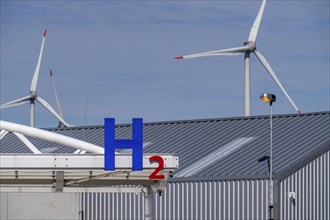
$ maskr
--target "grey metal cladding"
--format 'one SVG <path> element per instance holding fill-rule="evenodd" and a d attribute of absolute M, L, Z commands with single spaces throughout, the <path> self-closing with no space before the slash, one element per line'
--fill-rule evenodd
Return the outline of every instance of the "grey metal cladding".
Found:
<path fill-rule="evenodd" d="M 280 193 L 280 215 L 279 219 L 330 219 L 330 170 L 329 161 L 330 155 L 330 151 L 328 151 L 323 154 L 281 181 L 279 193 Z M 290 197 L 289 193 L 295 193 L 295 198 Z"/>
<path fill-rule="evenodd" d="M 147 153 L 173 153 L 180 157 L 180 167 L 176 172 L 187 168 L 202 158 L 207 159 L 207 156 L 234 141 L 240 138 L 254 138 L 251 142 L 246 143 L 224 157 L 211 163 L 191 177 L 196 178 L 232 178 L 246 176 L 268 176 L 268 166 L 267 161 L 257 162 L 261 157 L 268 156 L 269 146 L 269 116 L 258 116 L 254 117 L 246 117 L 211 119 L 190 120 L 144 123 L 144 143 L 151 142 L 143 151 Z M 284 178 L 294 172 L 293 168 L 302 167 L 315 158 L 330 149 L 330 111 L 300 114 L 273 115 L 273 168 L 276 175 L 285 174 Z M 90 142 L 103 147 L 104 126 L 87 126 L 89 127 L 57 128 L 47 128 L 49 130 Z M 0 153 L 26 153 L 30 151 L 10 133 L 1 142 Z M 75 150 L 63 146 L 35 139 L 29 138 L 32 143 L 39 149 L 46 148 L 45 150 L 56 148 L 52 153 L 71 153 Z M 131 138 L 131 124 L 126 124 L 116 125 L 116 139 L 122 139 Z"/>

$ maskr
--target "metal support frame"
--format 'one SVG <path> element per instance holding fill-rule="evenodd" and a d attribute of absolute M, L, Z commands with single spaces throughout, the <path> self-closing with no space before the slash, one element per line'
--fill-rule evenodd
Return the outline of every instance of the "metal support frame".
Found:
<path fill-rule="evenodd" d="M 164 167 L 161 173 L 165 175 L 165 179 L 156 181 L 149 179 L 150 174 L 157 168 L 157 164 L 152 164 L 148 161 L 151 155 L 143 155 L 143 171 L 132 171 L 131 164 L 132 155 L 127 154 L 123 155 L 119 154 L 116 155 L 116 170 L 111 172 L 103 170 L 104 161 L 104 155 L 73 154 L 63 155 L 28 154 L 26 155 L 0 155 L 0 192 L 16 192 L 23 193 L 32 192 L 47 193 L 51 192 L 76 193 L 99 192 L 130 193 L 144 193 L 144 215 L 146 220 L 150 220 L 154 219 L 154 195 L 156 192 L 160 194 L 165 188 L 171 172 L 178 167 L 178 158 L 172 155 L 161 155 L 164 159 Z"/>
<path fill-rule="evenodd" d="M 144 193 L 144 214 L 146 220 L 150 220 L 154 219 L 154 193 L 161 193 L 165 188 L 171 172 L 178 167 L 178 158 L 172 155 L 161 155 L 164 159 L 164 167 L 161 173 L 165 175 L 165 179 L 156 181 L 149 179 L 150 174 L 157 168 L 157 164 L 152 164 L 148 161 L 151 155 L 143 155 L 143 171 L 132 171 L 131 166 L 132 155 L 127 154 L 123 155 L 119 154 L 116 155 L 116 170 L 111 172 L 103 170 L 104 162 L 104 155 L 73 154 L 63 155 L 28 154 L 26 155 L 0 155 L 0 192 L 17 192 L 21 193 L 28 192 L 32 192 L 47 193 L 52 192 L 59 193 L 61 192 L 66 193 L 73 192 L 77 193 L 96 192 L 135 193 Z M 130 187 L 123 186 L 128 184 Z"/>
<path fill-rule="evenodd" d="M 42 154 L 27 138 L 23 135 L 19 133 L 15 132 L 12 133 L 27 147 L 35 154 Z"/>
<path fill-rule="evenodd" d="M 9 132 L 5 130 L 1 130 L 0 133 L 0 140 L 2 140 Z"/>
<path fill-rule="evenodd" d="M 60 144 L 76 149 L 84 150 L 88 152 L 99 154 L 104 154 L 104 148 L 90 143 L 73 138 L 67 136 L 44 130 L 31 127 L 14 123 L 0 120 L 0 130 L 7 130 L 5 131 L 20 133 L 20 134 L 36 138 L 52 142 Z"/>
<path fill-rule="evenodd" d="M 56 173 L 55 188 L 55 192 L 63 192 L 64 184 L 64 171 L 57 171 Z"/>
<path fill-rule="evenodd" d="M 34 154 L 9 155 L 10 154 L 0 155 L 0 193 L 5 192 L 31 193 L 67 192 L 81 193 L 94 192 L 138 193 L 144 193 L 144 209 L 145 219 L 150 220 L 154 219 L 154 207 L 153 196 L 155 192 L 161 193 L 165 188 L 170 175 L 174 170 L 178 168 L 178 157 L 170 154 L 156 155 L 162 157 L 164 162 L 162 169 L 159 174 L 164 175 L 166 179 L 155 180 L 148 177 L 159 167 L 157 163 L 150 164 L 150 157 L 155 155 L 149 154 L 144 154 L 142 160 L 142 171 L 132 171 L 132 154 L 116 154 L 114 159 L 116 164 L 115 171 L 104 171 L 104 148 L 99 146 L 66 136 L 43 130 L 0 120 L 0 140 L 9 132 L 13 132 Z M 25 135 L 60 144 L 77 149 L 73 154 L 64 154 L 60 155 L 52 154 L 43 154 L 23 135 Z M 134 187 L 123 187 L 125 185 L 136 186 Z M 85 154 L 87 151 L 95 154 Z M 32 111 L 34 106 L 32 102 L 31 107 Z"/>
<path fill-rule="evenodd" d="M 111 173 L 104 171 L 104 155 L 82 154 L 64 154 L 60 155 L 56 154 L 0 154 L 0 164 L 1 168 L 0 173 L 7 171 L 24 171 L 28 170 L 41 171 L 50 171 L 62 169 L 63 170 L 92 171 L 99 171 L 103 173 Z M 132 154 L 116 154 L 115 160 L 116 164 L 116 171 L 128 171 L 132 172 L 132 163 L 131 165 L 132 158 Z M 178 157 L 171 154 L 163 154 L 159 155 L 164 159 L 164 166 L 163 171 L 171 171 L 178 168 Z M 143 171 L 135 172 L 141 174 L 145 171 L 153 171 L 157 168 L 158 164 L 156 163 L 150 163 L 149 158 L 154 154 L 143 154 Z"/>
<path fill-rule="evenodd" d="M 151 187 L 146 187 L 143 189 L 144 197 L 144 212 L 145 220 L 153 220 L 154 218 L 154 206 L 153 197 L 154 193 Z"/>
<path fill-rule="evenodd" d="M 62 192 L 60 193 L 136 193 L 134 194 L 140 193 L 144 193 L 142 185 L 138 185 L 129 187 L 119 186 L 97 187 L 64 187 Z M 31 185 L 27 186 L 23 185 L 14 185 L 11 184 L 7 185 L 1 185 L 0 192 L 1 194 L 2 192 L 9 193 L 54 193 L 54 189 L 51 187 L 44 187 L 42 188 L 38 185 Z"/>
<path fill-rule="evenodd" d="M 163 180 L 156 181 L 149 178 L 150 174 L 157 168 L 157 164 L 149 162 L 149 158 L 153 155 L 143 155 L 143 171 L 136 172 L 131 170 L 131 164 L 132 156 L 128 154 L 116 154 L 116 171 L 104 171 L 104 155 L 73 154 L 63 155 L 27 154 L 25 155 L 0 155 L 0 191 L 3 192 L 17 190 L 19 193 L 23 187 L 25 191 L 30 185 L 35 193 L 39 187 L 40 192 L 62 192 L 66 192 L 75 187 L 82 187 L 82 192 L 86 191 L 85 187 L 97 187 L 104 188 L 116 185 L 139 185 L 148 186 L 155 185 L 153 188 L 154 191 L 160 191 L 164 190 L 169 176 L 178 166 L 178 158 L 172 155 L 161 155 L 164 159 L 164 167 L 161 173 L 167 177 Z"/>

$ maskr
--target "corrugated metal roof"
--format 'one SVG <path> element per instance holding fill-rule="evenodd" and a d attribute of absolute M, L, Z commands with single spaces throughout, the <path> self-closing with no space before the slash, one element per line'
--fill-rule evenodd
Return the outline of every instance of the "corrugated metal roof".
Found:
<path fill-rule="evenodd" d="M 269 155 L 269 116 L 260 116 L 258 117 L 246 117 L 211 119 L 175 121 L 148 123 L 144 123 L 144 143 L 151 142 L 143 151 L 147 153 L 173 153 L 179 157 L 180 167 L 177 171 L 178 175 L 183 170 L 196 165 L 196 161 L 210 160 L 199 168 L 198 172 L 193 172 L 193 177 L 202 178 L 209 178 L 264 175 L 268 174 L 268 161 L 258 162 L 260 158 Z M 273 167 L 274 173 L 279 175 L 290 172 L 301 167 L 330 149 L 330 112 L 319 112 L 297 115 L 274 115 L 273 120 Z M 80 139 L 103 147 L 103 126 L 88 126 L 90 127 L 58 128 L 52 128 L 46 129 L 62 134 Z M 8 134 L 1 142 L 0 153 L 27 153 L 31 152 L 12 134 Z M 32 138 L 28 138 L 41 152 L 59 153 L 73 153 L 74 149 Z M 131 124 L 116 125 L 116 139 L 122 139 L 131 138 Z M 233 146 L 235 150 L 230 151 L 230 145 L 241 140 L 250 140 L 238 146 Z M 223 153 L 227 154 L 219 159 L 214 155 Z M 184 173 L 183 177 L 188 175 Z"/>

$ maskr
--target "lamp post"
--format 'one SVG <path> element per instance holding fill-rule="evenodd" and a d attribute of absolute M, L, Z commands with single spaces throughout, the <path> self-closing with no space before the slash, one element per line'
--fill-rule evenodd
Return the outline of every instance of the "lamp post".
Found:
<path fill-rule="evenodd" d="M 266 93 L 262 93 L 260 97 L 261 100 L 270 104 L 269 111 L 270 109 L 270 136 L 269 159 L 269 188 L 269 202 L 268 200 L 269 206 L 269 219 L 273 219 L 273 206 L 274 208 L 273 199 L 273 180 L 272 173 L 273 175 L 272 158 L 272 103 L 276 101 L 276 96 L 272 94 Z"/>

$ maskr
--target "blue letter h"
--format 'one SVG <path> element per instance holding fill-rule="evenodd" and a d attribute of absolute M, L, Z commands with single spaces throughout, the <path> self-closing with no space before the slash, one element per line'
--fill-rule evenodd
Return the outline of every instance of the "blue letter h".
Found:
<path fill-rule="evenodd" d="M 143 171 L 143 122 L 142 118 L 133 118 L 132 125 L 132 140 L 115 140 L 115 118 L 105 118 L 104 131 L 104 136 L 105 158 L 105 165 L 104 170 L 115 171 L 115 149 L 132 149 L 132 171 Z"/>

